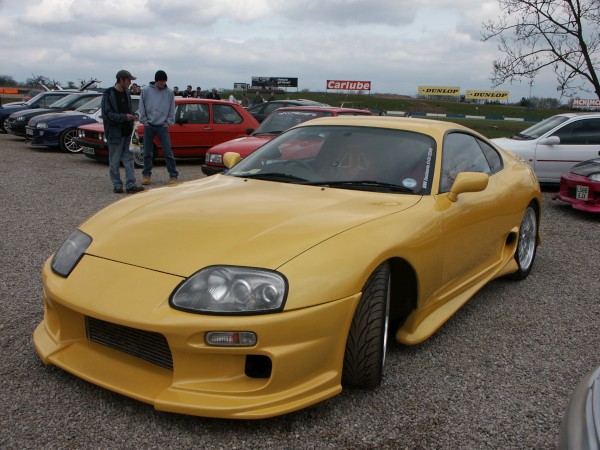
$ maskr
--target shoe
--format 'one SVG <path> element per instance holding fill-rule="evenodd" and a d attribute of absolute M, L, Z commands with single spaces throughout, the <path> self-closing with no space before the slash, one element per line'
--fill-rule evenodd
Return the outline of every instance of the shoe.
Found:
<path fill-rule="evenodd" d="M 136 185 L 134 185 L 126 189 L 126 192 L 130 194 L 136 193 L 139 192 L 144 191 L 144 187 Z"/>
<path fill-rule="evenodd" d="M 145 177 L 147 176 L 143 177 L 143 179 L 141 183 L 143 185 L 150 185 L 151 183 L 151 178 L 149 176 Z"/>
<path fill-rule="evenodd" d="M 170 177 L 169 183 L 170 185 L 174 185 L 179 183 L 177 178 L 176 177 L 172 177 L 171 179 Z"/>
<path fill-rule="evenodd" d="M 124 192 L 122 187 L 117 187 L 115 186 L 113 190 L 115 194 L 116 193 L 120 193 L 119 194 Z"/>

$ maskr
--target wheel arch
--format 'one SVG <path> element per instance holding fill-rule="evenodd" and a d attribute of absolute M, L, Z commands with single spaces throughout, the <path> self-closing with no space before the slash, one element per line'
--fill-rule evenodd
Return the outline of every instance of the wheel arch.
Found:
<path fill-rule="evenodd" d="M 416 273 L 411 264 L 407 260 L 397 257 L 389 260 L 391 281 L 390 304 L 390 318 L 391 324 L 390 331 L 402 324 L 411 312 L 417 307 L 418 289 L 418 281 Z"/>

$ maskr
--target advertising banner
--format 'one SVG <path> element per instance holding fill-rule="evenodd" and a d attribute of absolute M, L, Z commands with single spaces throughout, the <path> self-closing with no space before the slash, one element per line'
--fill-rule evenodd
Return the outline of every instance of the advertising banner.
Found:
<path fill-rule="evenodd" d="M 573 108 L 583 108 L 596 109 L 600 108 L 600 99 L 574 99 L 573 102 Z"/>
<path fill-rule="evenodd" d="M 418 95 L 433 96 L 447 96 L 460 97 L 460 87 L 452 86 L 418 86 Z"/>
<path fill-rule="evenodd" d="M 360 91 L 365 90 L 371 91 L 371 81 L 358 81 L 336 80 L 327 80 L 326 90 L 358 90 Z"/>
<path fill-rule="evenodd" d="M 509 101 L 509 91 L 480 90 L 466 90 L 465 97 L 466 100 L 494 100 Z"/>
<path fill-rule="evenodd" d="M 264 89 L 279 88 L 298 87 L 298 78 L 282 77 L 270 77 L 252 76 L 252 89 Z"/>

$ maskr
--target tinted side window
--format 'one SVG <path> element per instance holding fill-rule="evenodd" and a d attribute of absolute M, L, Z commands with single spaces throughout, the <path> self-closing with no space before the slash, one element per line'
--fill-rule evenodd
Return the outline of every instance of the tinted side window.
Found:
<path fill-rule="evenodd" d="M 48 95 L 44 97 L 40 103 L 40 107 L 42 108 L 46 108 L 55 102 L 61 99 L 63 97 L 59 95 Z"/>
<path fill-rule="evenodd" d="M 500 155 L 495 149 L 485 142 L 478 140 L 477 141 L 484 154 L 490 167 L 492 173 L 495 173 L 503 169 L 503 162 Z"/>
<path fill-rule="evenodd" d="M 213 109 L 214 117 L 213 122 L 216 124 L 239 124 L 243 122 L 243 119 L 239 113 L 230 105 L 225 105 L 213 104 Z"/>
<path fill-rule="evenodd" d="M 567 124 L 551 135 L 557 136 L 561 139 L 561 144 L 580 145 L 595 145 L 600 144 L 600 119 L 582 119 Z"/>
<path fill-rule="evenodd" d="M 444 142 L 442 160 L 442 172 L 440 184 L 440 192 L 448 192 L 455 180 L 458 174 L 462 172 L 481 172 L 491 174 L 491 169 L 483 152 L 476 139 L 469 135 L 461 133 L 450 133 L 445 137 Z"/>

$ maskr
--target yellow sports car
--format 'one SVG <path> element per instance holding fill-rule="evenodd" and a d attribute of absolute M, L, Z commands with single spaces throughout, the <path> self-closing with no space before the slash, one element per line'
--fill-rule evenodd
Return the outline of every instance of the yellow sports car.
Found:
<path fill-rule="evenodd" d="M 75 230 L 43 267 L 45 317 L 32 336 L 41 359 L 98 385 L 153 405 L 158 410 L 223 418 L 263 418 L 301 409 L 340 393 L 342 386 L 375 387 L 382 381 L 388 332 L 403 344 L 417 344 L 430 336 L 488 281 L 506 275 L 523 280 L 531 270 L 537 246 L 541 201 L 539 183 L 526 161 L 498 148 L 480 135 L 460 125 L 421 119 L 377 117 L 339 117 L 312 120 L 285 132 L 240 162 L 239 154 L 225 154 L 228 173 L 134 195 L 107 207 Z"/>

